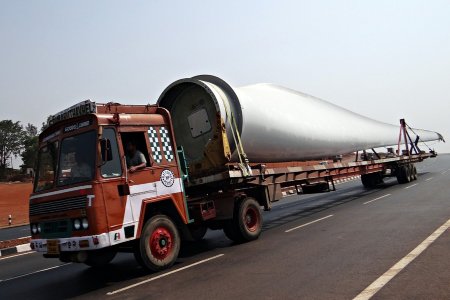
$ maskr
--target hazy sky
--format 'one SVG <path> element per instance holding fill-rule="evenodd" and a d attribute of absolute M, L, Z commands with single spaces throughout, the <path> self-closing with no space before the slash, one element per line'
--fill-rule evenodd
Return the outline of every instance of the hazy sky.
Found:
<path fill-rule="evenodd" d="M 99 102 L 154 103 L 165 87 L 177 79 L 206 73 L 216 75 L 237 86 L 261 82 L 272 82 L 319 97 L 369 117 L 394 124 L 403 117 L 414 127 L 438 131 L 450 140 L 450 1 L 207 1 L 38 1 L 0 0 L 0 119 L 11 119 L 40 126 L 47 116 L 82 100 L 89 99 Z M 441 152 L 450 152 L 450 143 L 432 146 Z"/>

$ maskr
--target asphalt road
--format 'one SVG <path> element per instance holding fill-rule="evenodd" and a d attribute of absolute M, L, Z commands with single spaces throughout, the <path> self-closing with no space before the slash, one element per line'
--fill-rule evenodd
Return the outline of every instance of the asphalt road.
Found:
<path fill-rule="evenodd" d="M 0 241 L 2 241 L 14 239 L 19 238 L 26 237 L 31 235 L 29 225 L 23 225 L 25 226 L 20 226 L 0 229 Z"/>
<path fill-rule="evenodd" d="M 372 299 L 450 299 L 450 228 L 443 231 L 440 236 L 432 234 L 450 219 L 450 155 L 442 155 L 418 164 L 419 180 L 405 185 L 399 185 L 393 180 L 388 180 L 386 184 L 375 190 L 365 191 L 358 181 L 345 183 L 338 186 L 338 191 L 319 195 L 293 196 L 278 202 L 272 211 L 264 214 L 264 230 L 259 240 L 241 245 L 232 244 L 220 231 L 209 231 L 203 242 L 184 245 L 178 261 L 169 271 L 151 274 L 147 273 L 135 263 L 131 254 L 119 254 L 109 266 L 102 270 L 95 270 L 79 264 L 63 264 L 56 260 L 46 259 L 35 253 L 21 255 L 0 259 L 0 299 L 57 299 L 61 298 L 152 299 L 353 299 L 374 282 L 382 283 Z M 425 250 L 417 256 L 417 249 Z"/>

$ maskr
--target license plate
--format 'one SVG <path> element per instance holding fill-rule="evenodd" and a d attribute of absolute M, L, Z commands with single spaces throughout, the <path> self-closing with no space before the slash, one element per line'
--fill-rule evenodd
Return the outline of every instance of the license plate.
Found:
<path fill-rule="evenodd" d="M 59 241 L 57 240 L 48 240 L 47 243 L 47 254 L 58 254 L 60 253 L 59 246 Z"/>

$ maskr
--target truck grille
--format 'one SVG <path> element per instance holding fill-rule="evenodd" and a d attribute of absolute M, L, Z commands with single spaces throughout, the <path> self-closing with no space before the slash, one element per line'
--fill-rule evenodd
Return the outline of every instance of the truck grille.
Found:
<path fill-rule="evenodd" d="M 71 235 L 71 224 L 70 220 L 66 219 L 68 220 L 62 220 L 46 222 L 41 223 L 42 232 L 41 233 L 41 237 L 44 238 L 61 238 L 70 237 Z"/>
<path fill-rule="evenodd" d="M 77 209 L 81 209 L 86 207 L 87 202 L 87 198 L 84 196 L 81 197 L 71 198 L 48 202 L 42 203 L 34 203 L 30 205 L 30 216 L 33 216 L 43 214 L 52 213 L 70 210 Z"/>

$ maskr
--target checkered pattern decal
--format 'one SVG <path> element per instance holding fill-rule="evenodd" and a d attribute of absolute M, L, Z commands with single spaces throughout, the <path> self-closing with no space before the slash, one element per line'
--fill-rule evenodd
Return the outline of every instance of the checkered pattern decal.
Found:
<path fill-rule="evenodd" d="M 162 126 L 160 128 L 160 132 L 162 147 L 162 152 L 164 153 L 165 159 L 169 162 L 170 162 L 174 160 L 174 156 L 173 151 L 171 144 L 170 137 L 169 133 L 166 127 Z"/>
<path fill-rule="evenodd" d="M 159 144 L 159 140 L 158 138 L 156 129 L 153 127 L 149 127 L 148 131 L 150 146 L 151 146 L 152 156 L 154 161 L 159 164 L 162 160 L 162 155 Z"/>

